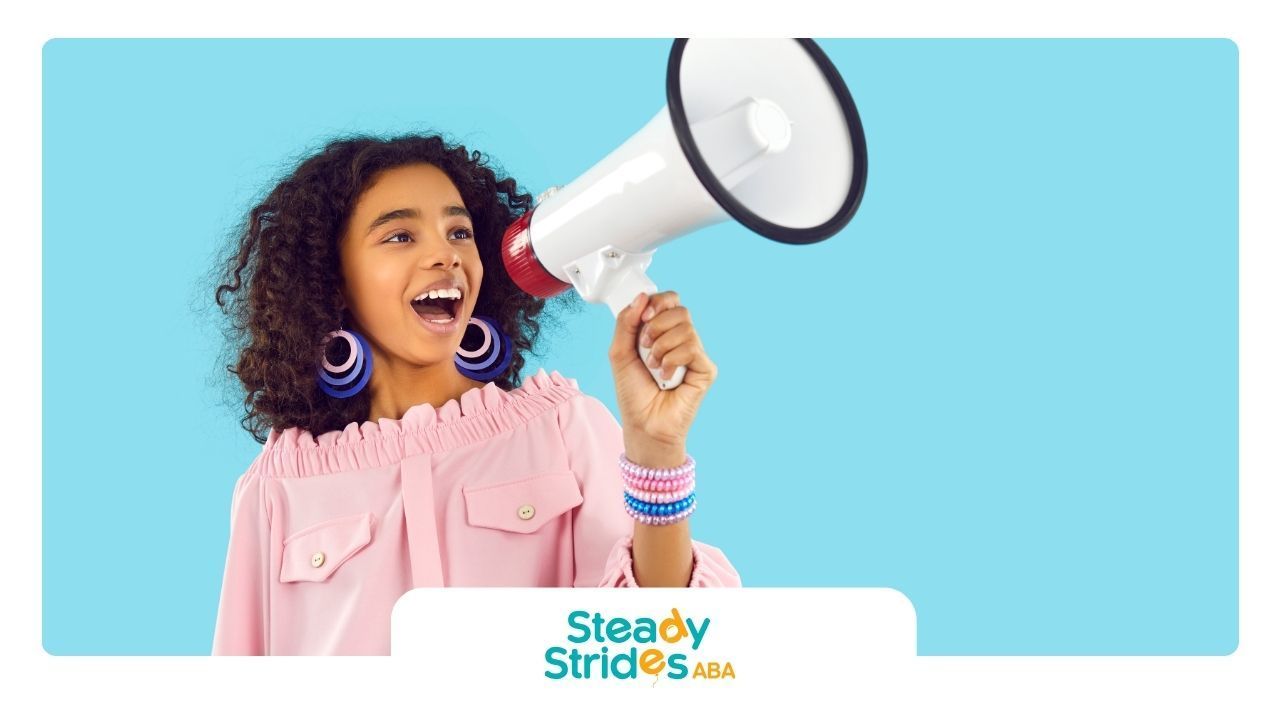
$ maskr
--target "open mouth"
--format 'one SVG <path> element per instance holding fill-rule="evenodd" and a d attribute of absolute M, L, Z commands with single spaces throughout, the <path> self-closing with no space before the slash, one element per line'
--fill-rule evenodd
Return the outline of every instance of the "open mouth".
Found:
<path fill-rule="evenodd" d="M 436 297 L 425 297 L 411 301 L 411 307 L 424 321 L 442 325 L 447 324 L 457 317 L 462 305 L 461 291 L 443 291 Z M 436 294 L 433 290 L 432 294 Z"/>

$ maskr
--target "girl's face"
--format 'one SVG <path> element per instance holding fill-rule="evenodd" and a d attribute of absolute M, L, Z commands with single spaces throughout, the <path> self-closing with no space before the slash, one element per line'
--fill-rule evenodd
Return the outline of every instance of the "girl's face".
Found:
<path fill-rule="evenodd" d="M 445 172 L 432 164 L 420 163 L 383 171 L 361 195 L 345 227 L 340 252 L 346 302 L 358 325 L 382 351 L 415 367 L 445 362 L 450 367 L 471 315 L 484 274 L 473 225 L 459 193 Z M 446 312 L 412 303 L 413 299 L 441 283 L 459 289 L 462 298 L 450 303 L 446 297 L 431 304 L 444 306 Z M 440 322 L 451 315 L 452 321 Z"/>

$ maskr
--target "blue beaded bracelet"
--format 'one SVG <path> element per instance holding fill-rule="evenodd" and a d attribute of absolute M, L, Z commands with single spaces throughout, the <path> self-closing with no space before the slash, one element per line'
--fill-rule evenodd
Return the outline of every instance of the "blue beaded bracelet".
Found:
<path fill-rule="evenodd" d="M 685 498 L 672 503 L 648 503 L 638 499 L 628 493 L 624 492 L 625 501 L 631 507 L 644 514 L 656 516 L 668 516 L 678 513 L 691 505 L 696 497 L 696 491 Z"/>

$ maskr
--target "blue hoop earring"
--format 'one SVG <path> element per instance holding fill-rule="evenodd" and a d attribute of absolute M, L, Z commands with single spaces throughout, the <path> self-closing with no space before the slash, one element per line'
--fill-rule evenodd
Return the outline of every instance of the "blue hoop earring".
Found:
<path fill-rule="evenodd" d="M 327 333 L 321 345 L 321 366 L 318 372 L 318 384 L 321 390 L 331 397 L 342 399 L 350 397 L 360 392 L 368 383 L 371 376 L 372 362 L 372 353 L 364 337 L 353 330 L 340 330 Z M 334 365 L 328 361 L 327 350 L 329 342 L 336 337 L 341 337 L 349 344 L 349 350 L 346 361 L 339 365 Z M 354 381 L 354 386 L 346 387 Z"/>
<path fill-rule="evenodd" d="M 461 374 L 474 380 L 487 382 L 501 375 L 510 366 L 512 351 L 512 344 L 509 337 L 499 330 L 497 324 L 490 318 L 483 316 L 474 316 L 469 319 L 468 328 L 475 326 L 481 331 L 483 338 L 479 346 L 470 350 L 464 349 L 461 342 L 455 356 L 455 365 Z"/>

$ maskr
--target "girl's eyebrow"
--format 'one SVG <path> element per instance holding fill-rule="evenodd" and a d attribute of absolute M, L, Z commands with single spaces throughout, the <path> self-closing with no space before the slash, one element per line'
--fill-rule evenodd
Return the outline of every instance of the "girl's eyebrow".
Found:
<path fill-rule="evenodd" d="M 386 212 L 378 216 L 370 225 L 365 234 L 371 233 L 380 226 L 393 220 L 406 218 L 421 219 L 421 213 L 415 208 L 401 208 Z M 453 216 L 462 216 L 472 221 L 470 213 L 464 207 L 456 205 L 448 205 L 443 208 L 443 212 L 446 217 Z"/>

